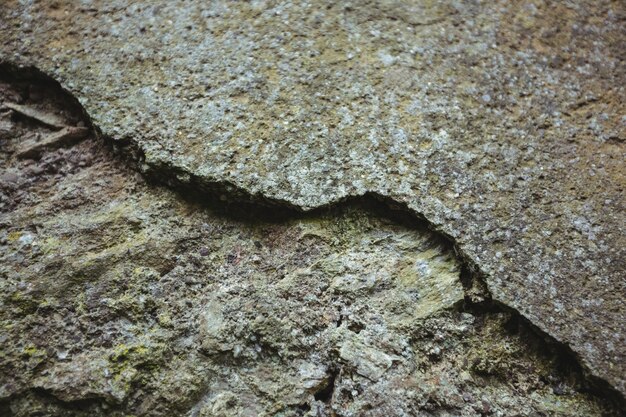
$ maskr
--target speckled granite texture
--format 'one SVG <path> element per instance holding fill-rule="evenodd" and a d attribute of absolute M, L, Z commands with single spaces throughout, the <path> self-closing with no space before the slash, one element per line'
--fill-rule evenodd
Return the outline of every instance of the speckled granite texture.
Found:
<path fill-rule="evenodd" d="M 54 83 L 28 71 L 0 66 L 0 224 L 0 415 L 8 417 L 278 417 L 366 417 L 397 416 L 434 417 L 514 416 L 621 417 L 619 400 L 611 390 L 589 377 L 567 350 L 505 306 L 489 301 L 480 277 L 472 273 L 447 240 L 396 204 L 366 197 L 307 213 L 219 199 L 188 188 L 163 187 L 147 181 L 119 142 L 101 141 L 90 132 L 80 140 L 60 140 L 71 129 L 84 129 L 81 108 Z"/>
<path fill-rule="evenodd" d="M 8 0 L 0 9 L 0 61 L 39 67 L 77 97 L 103 135 L 132 141 L 144 154 L 144 171 L 201 188 L 226 183 L 241 194 L 306 210 L 370 192 L 404 203 L 455 242 L 463 255 L 482 272 L 494 299 L 515 309 L 548 334 L 571 347 L 590 372 L 626 394 L 625 247 L 624 167 L 625 147 L 625 3 L 620 1 L 470 1 L 340 1 L 164 2 L 85 1 L 67 5 L 53 1 L 29 2 Z"/>

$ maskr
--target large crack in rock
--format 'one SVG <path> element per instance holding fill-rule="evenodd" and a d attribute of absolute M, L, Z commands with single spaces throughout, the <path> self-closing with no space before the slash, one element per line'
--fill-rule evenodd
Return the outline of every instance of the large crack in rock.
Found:
<path fill-rule="evenodd" d="M 123 162 L 132 154 L 109 141 L 110 150 L 94 136 L 74 146 L 65 142 L 41 148 L 39 153 L 24 152 L 57 133 L 37 119 L 60 118 L 60 126 L 81 124 L 82 110 L 49 79 L 31 78 L 37 74 L 3 67 L 0 85 L 0 102 L 20 102 L 0 115 L 1 158 L 4 169 L 0 182 L 0 296 L 1 308 L 0 412 L 17 416 L 161 416 L 306 415 L 310 416 L 403 415 L 620 415 L 621 398 L 584 372 L 571 353 L 509 309 L 490 302 L 484 284 L 468 264 L 459 260 L 449 240 L 434 232 L 405 207 L 366 198 L 305 214 L 220 199 L 220 194 L 185 196 L 189 189 L 170 190 L 150 184 Z"/>
<path fill-rule="evenodd" d="M 520 311 L 536 325 L 571 348 L 591 372 L 625 393 L 626 355 L 624 308 L 625 281 L 624 138 L 624 1 L 433 2 L 429 1 L 212 1 L 93 1 L 68 4 L 51 1 L 28 2 L 9 0 L 0 9 L 0 60 L 38 68 L 56 79 L 79 99 L 104 135 L 132 142 L 145 157 L 145 169 L 180 183 L 225 188 L 228 183 L 244 194 L 307 209 L 371 192 L 388 197 L 425 216 L 434 227 L 454 239 L 463 255 L 479 266 L 495 299 Z"/>

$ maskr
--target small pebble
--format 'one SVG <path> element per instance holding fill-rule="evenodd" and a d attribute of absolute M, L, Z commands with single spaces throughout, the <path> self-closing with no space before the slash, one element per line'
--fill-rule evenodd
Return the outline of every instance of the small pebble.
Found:
<path fill-rule="evenodd" d="M 16 173 L 12 172 L 8 172 L 0 176 L 0 183 L 7 184 L 15 184 L 19 181 L 19 177 Z"/>

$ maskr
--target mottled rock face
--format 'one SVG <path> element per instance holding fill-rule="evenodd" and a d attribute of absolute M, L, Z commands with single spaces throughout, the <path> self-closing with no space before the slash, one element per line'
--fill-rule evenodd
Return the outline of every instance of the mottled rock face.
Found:
<path fill-rule="evenodd" d="M 272 209 L 195 202 L 160 187 L 150 185 L 94 137 L 75 145 L 48 141 L 66 126 L 80 124 L 74 108 L 46 85 L 13 80 L 0 82 L 0 99 L 21 101 L 21 105 L 1 114 L 4 175 L 0 179 L 0 331 L 0 414 L 15 416 L 256 416 L 511 415 L 619 415 L 606 397 L 588 394 L 589 384 L 572 358 L 554 344 L 545 342 L 516 313 L 495 306 L 480 308 L 463 302 L 478 291 L 448 242 L 411 215 L 367 199 L 308 214 L 276 214 Z M 44 121 L 58 118 L 58 132 Z M 37 158 L 26 156 L 33 147 L 41 150 Z"/>
<path fill-rule="evenodd" d="M 103 135 L 128 140 L 144 155 L 143 170 L 167 181 L 192 184 L 195 189 L 232 186 L 241 194 L 307 210 L 371 191 L 403 203 L 453 239 L 461 253 L 482 272 L 494 299 L 519 311 L 540 328 L 572 348 L 589 371 L 624 393 L 626 369 L 624 296 L 625 282 L 624 138 L 625 134 L 624 3 L 607 1 L 450 2 L 382 1 L 359 2 L 335 1 L 303 2 L 156 2 L 94 1 L 62 6 L 56 2 L 5 2 L 0 12 L 0 60 L 37 67 L 57 80 L 78 98 Z"/>

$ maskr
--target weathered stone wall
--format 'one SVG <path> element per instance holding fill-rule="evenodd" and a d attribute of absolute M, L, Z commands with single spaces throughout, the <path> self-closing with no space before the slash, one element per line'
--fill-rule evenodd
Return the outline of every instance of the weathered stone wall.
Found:
<path fill-rule="evenodd" d="M 117 165 L 128 158 L 149 177 L 194 194 L 219 194 L 227 202 L 246 200 L 314 213 L 311 218 L 289 215 L 280 227 L 286 232 L 307 218 L 332 235 L 331 223 L 319 208 L 369 193 L 399 205 L 453 242 L 460 259 L 484 285 L 464 290 L 465 298 L 478 300 L 488 292 L 495 302 L 512 308 L 575 355 L 592 380 L 604 381 L 624 395 L 625 249 L 624 170 L 624 4 L 620 2 L 424 2 L 404 1 L 332 2 L 128 2 L 120 1 L 76 3 L 6 1 L 0 9 L 0 62 L 36 67 L 56 79 L 81 103 L 4 79 L 2 135 L 5 154 L 3 225 L 6 229 L 4 274 L 15 274 L 12 288 L 28 276 L 42 279 L 40 291 L 88 279 L 105 284 L 104 271 L 141 265 L 145 256 L 160 264 L 190 241 L 197 202 L 190 205 L 168 191 L 151 188 Z M 81 227 L 98 230 L 88 212 L 98 208 L 106 218 L 125 187 L 140 189 L 127 210 L 145 209 L 153 235 L 134 237 L 146 254 L 126 260 L 122 253 L 138 226 L 121 214 L 108 236 L 82 234 Z M 70 263 L 44 262 L 29 251 L 37 229 L 36 211 L 56 214 L 58 241 Z M 125 146 L 123 158 L 107 156 L 95 145 L 72 145 L 84 138 L 92 122 L 99 134 Z M 382 227 L 365 208 L 335 209 L 332 219 L 365 216 L 373 230 Z M 37 389 L 37 396 L 54 389 L 32 384 L 42 365 L 33 365 L 36 372 L 6 391 Z M 117 189 L 96 169 L 89 172 L 94 153 L 120 182 Z M 378 245 L 369 249 L 355 243 L 357 265 L 373 255 L 388 256 Z M 111 386 L 121 397 L 96 396 L 127 404 L 135 379 L 126 375 L 127 389 Z M 161 219 L 157 202 L 186 208 Z M 71 204 L 58 196 L 79 187 L 86 194 Z M 78 215 L 87 225 L 69 219 L 72 204 L 86 208 Z M 458 283 L 439 293 L 458 301 Z M 39 181 L 42 176 L 62 188 L 54 193 Z M 38 122 L 20 126 L 33 110 Z M 237 233 L 243 224 L 223 219 Z M 101 250 L 110 250 L 103 259 L 89 259 Z M 41 299 L 24 304 L 37 312 Z M 25 262 L 35 268 L 30 272 L 18 266 Z M 9 315 L 9 323 L 21 314 L 18 309 Z M 29 309 L 22 328 L 31 326 Z M 367 230 L 355 228 L 355 239 Z M 376 260 L 364 269 L 379 267 Z"/>
<path fill-rule="evenodd" d="M 619 398 L 587 376 L 566 349 L 529 325 L 517 313 L 492 303 L 482 280 L 456 257 L 451 243 L 401 207 L 366 198 L 308 214 L 228 201 L 201 194 L 185 197 L 188 187 L 175 192 L 151 184 L 129 167 L 136 166 L 127 149 L 101 142 L 91 133 L 81 142 L 57 140 L 68 126 L 85 126 L 80 109 L 51 82 L 29 78 L 29 72 L 3 67 L 0 97 L 9 106 L 0 116 L 3 173 L 0 179 L 0 301 L 1 305 L 0 410 L 3 415 L 27 416 L 172 415 L 201 416 L 307 415 L 311 416 L 404 415 L 618 415 Z"/>

